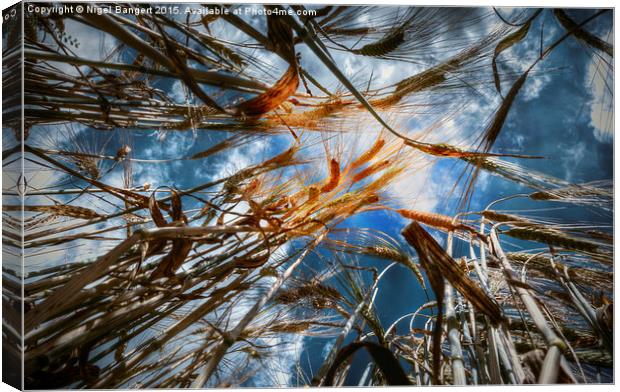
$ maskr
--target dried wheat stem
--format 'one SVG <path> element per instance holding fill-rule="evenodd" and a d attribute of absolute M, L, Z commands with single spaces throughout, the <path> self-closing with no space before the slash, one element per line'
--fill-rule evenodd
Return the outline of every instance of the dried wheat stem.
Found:
<path fill-rule="evenodd" d="M 547 321 L 539 307 L 535 299 L 527 289 L 518 286 L 513 289 L 515 289 L 526 308 L 538 330 L 543 336 L 549 348 L 546 360 L 545 361 L 549 360 L 546 369 L 558 367 L 561 355 L 557 356 L 560 348 L 564 349 L 566 344 L 559 338 Z M 509 262 L 500 245 L 496 229 L 492 227 L 490 235 L 490 239 L 493 251 L 499 259 L 506 277 L 511 280 L 518 280 Z M 553 383 L 557 380 L 549 373 L 541 375 L 541 380 L 544 376 L 546 383 Z M 555 346 L 556 350 L 552 350 Z"/>
<path fill-rule="evenodd" d="M 454 290 L 450 284 L 446 279 L 444 291 L 444 303 L 447 328 L 447 337 L 450 347 L 450 355 L 452 367 L 453 385 L 467 385 L 467 380 L 465 375 L 464 360 L 460 339 L 461 341 L 461 337 L 458 327 L 458 323 L 454 306 Z M 448 234 L 446 246 L 446 254 L 452 258 L 452 250 L 453 234 L 451 230 Z"/>
<path fill-rule="evenodd" d="M 328 371 L 331 367 L 344 340 L 351 330 L 355 322 L 365 307 L 371 307 L 377 292 L 377 288 L 378 284 L 387 271 L 397 264 L 396 262 L 389 264 L 379 275 L 377 275 L 371 287 L 367 292 L 364 298 L 357 306 L 347 321 L 344 328 L 343 328 L 322 365 L 312 381 L 312 385 L 318 386 L 322 386 Z"/>
<path fill-rule="evenodd" d="M 271 287 L 252 307 L 230 332 L 226 332 L 223 341 L 214 349 L 210 358 L 203 370 L 196 379 L 192 385 L 194 387 L 203 387 L 209 379 L 228 350 L 239 338 L 252 320 L 257 316 L 267 302 L 272 299 L 283 284 L 292 274 L 305 258 L 309 252 L 313 250 L 323 239 L 327 235 L 329 231 L 325 229 L 310 245 L 309 243 L 301 254 L 276 280 Z"/>

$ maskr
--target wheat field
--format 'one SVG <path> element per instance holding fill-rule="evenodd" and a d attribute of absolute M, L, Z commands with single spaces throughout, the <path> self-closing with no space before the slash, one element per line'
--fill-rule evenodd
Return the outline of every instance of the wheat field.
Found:
<path fill-rule="evenodd" d="M 613 9 L 492 8 L 385 6 L 100 3 L 72 4 L 68 13 L 26 3 L 21 14 L 3 24 L 3 343 L 5 381 L 30 389 L 117 388 L 172 388 L 613 383 L 613 34 Z"/>

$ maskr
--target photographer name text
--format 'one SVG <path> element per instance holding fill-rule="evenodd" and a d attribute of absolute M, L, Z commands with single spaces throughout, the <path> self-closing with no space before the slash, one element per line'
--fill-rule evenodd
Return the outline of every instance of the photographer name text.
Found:
<path fill-rule="evenodd" d="M 70 4 L 55 6 L 51 6 L 32 4 L 28 4 L 27 11 L 31 13 L 39 14 L 43 16 L 52 15 L 75 14 L 91 14 L 102 15 L 107 14 L 140 15 L 189 15 L 208 16 L 231 15 L 270 16 L 296 15 L 301 16 L 316 16 L 316 10 L 304 9 L 281 8 L 277 7 L 268 8 L 257 6 L 243 6 L 232 9 L 225 7 L 197 7 L 194 5 L 144 5 L 132 7 L 120 5 L 74 5 Z"/>

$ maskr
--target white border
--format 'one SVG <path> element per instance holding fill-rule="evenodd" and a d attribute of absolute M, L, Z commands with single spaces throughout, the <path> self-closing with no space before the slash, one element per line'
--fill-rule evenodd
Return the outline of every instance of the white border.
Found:
<path fill-rule="evenodd" d="M 319 4 L 384 5 L 448 6 L 470 6 L 533 7 L 597 8 L 614 8 L 615 2 L 607 0 L 590 0 L 586 1 L 570 0 L 548 0 L 544 1 L 522 0 L 518 1 L 498 0 L 487 0 L 465 1 L 459 0 L 431 1 L 427 0 L 419 1 L 406 1 L 362 0 L 358 1 L 348 0 L 339 0 L 332 2 L 322 0 L 312 1 L 289 0 L 285 1 L 262 0 L 248 0 L 234 3 L 245 4 L 253 3 L 266 4 L 272 3 L 277 4 Z M 580 384 L 576 385 L 562 385 L 542 386 L 534 385 L 500 386 L 501 391 L 511 391 L 522 390 L 530 392 L 576 391 L 583 392 L 613 391 L 615 387 L 608 385 Z M 478 385 L 469 387 L 443 387 L 439 386 L 431 387 L 433 391 L 453 390 L 464 391 L 474 391 L 478 389 L 483 389 L 487 391 L 496 390 L 497 386 Z M 156 3 L 233 3 L 229 1 L 176 1 L 152 0 L 141 2 Z M 232 390 L 245 392 L 249 391 L 264 392 L 277 390 L 286 391 L 300 391 L 302 388 L 256 389 L 244 388 Z M 620 143 L 620 138 L 614 136 L 614 185 L 620 164 L 615 158 L 615 154 Z M 341 388 L 321 388 L 321 391 L 361 391 L 360 387 Z M 394 392 L 408 390 L 413 387 L 387 387 L 380 390 Z M 614 313 L 618 315 L 618 298 L 614 276 L 614 294 L 615 300 Z M 16 1 L 0 0 L 0 7 L 4 9 L 16 3 Z M 0 383 L 0 392 L 14 391 L 14 389 L 6 384 Z M 614 380 L 619 380 L 620 373 L 619 366 L 614 366 Z M 619 359 L 619 344 L 615 342 L 614 359 Z M 620 220 L 617 215 L 614 215 L 614 228 L 618 227 Z M 614 338 L 619 338 L 617 322 L 614 326 Z M 614 48 L 616 47 L 615 20 L 615 8 L 614 10 Z M 618 91 L 618 78 L 614 78 L 614 91 Z M 618 119 L 615 115 L 614 130 L 618 129 Z M 614 204 L 619 190 L 614 187 Z M 617 113 L 617 100 L 614 104 L 614 112 Z M 616 262 L 614 257 L 614 272 Z M 363 388 L 367 390 L 376 388 Z M 619 318 L 616 316 L 615 321 Z"/>

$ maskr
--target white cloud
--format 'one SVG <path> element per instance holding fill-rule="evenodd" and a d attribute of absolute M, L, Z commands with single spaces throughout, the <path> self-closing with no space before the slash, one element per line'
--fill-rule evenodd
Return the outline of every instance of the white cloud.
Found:
<path fill-rule="evenodd" d="M 594 135 L 598 141 L 608 143 L 613 140 L 614 128 L 614 98 L 611 89 L 613 89 L 613 71 L 601 60 L 597 56 L 593 56 L 588 65 L 588 70 L 585 82 L 587 87 L 591 89 L 591 94 L 592 98 L 589 104 L 590 110 L 590 124 L 594 129 Z"/>
<path fill-rule="evenodd" d="M 562 159 L 562 163 L 565 169 L 565 180 L 571 182 L 575 182 L 576 179 L 573 178 L 574 173 L 574 169 L 578 162 L 583 161 L 587 155 L 587 146 L 582 143 L 578 143 L 567 149 L 566 148 L 564 158 Z"/>
<path fill-rule="evenodd" d="M 543 89 L 551 80 L 551 76 L 547 74 L 533 74 L 528 76 L 528 79 L 525 84 L 521 93 L 524 101 L 530 101 L 538 98 L 540 94 Z"/>
<path fill-rule="evenodd" d="M 263 139 L 258 139 L 242 146 L 227 151 L 227 155 L 226 159 L 217 162 L 213 165 L 215 170 L 214 174 L 212 176 L 212 180 L 215 180 L 227 177 L 234 174 L 240 170 L 258 162 L 261 160 L 269 146 L 268 142 Z"/>

